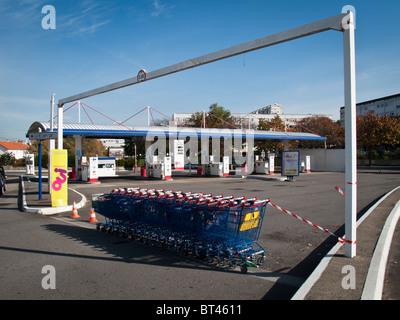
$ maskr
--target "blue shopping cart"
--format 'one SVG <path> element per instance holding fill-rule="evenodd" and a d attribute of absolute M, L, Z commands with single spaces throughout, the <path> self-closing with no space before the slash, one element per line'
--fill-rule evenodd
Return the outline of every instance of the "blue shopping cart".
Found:
<path fill-rule="evenodd" d="M 205 194 L 179 191 L 178 192 L 152 189 L 128 188 L 126 189 L 115 189 L 107 194 L 92 195 L 92 206 L 94 210 L 105 217 L 105 221 L 97 224 L 97 229 L 144 242 L 150 244 L 203 258 L 207 261 L 220 267 L 226 266 L 232 268 L 240 266 L 241 272 L 246 273 L 248 265 L 257 267 L 265 262 L 265 249 L 257 242 L 260 232 L 268 200 L 247 199 L 243 197 L 237 198 L 233 196 L 224 197 L 220 195 Z"/>

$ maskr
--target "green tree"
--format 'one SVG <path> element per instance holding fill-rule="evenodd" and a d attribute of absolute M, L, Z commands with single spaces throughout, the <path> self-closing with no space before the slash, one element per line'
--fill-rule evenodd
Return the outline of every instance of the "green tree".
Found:
<path fill-rule="evenodd" d="M 28 149 L 28 153 L 29 153 L 33 154 L 38 155 L 38 142 L 37 140 L 33 140 L 32 139 L 31 144 Z M 43 140 L 41 144 L 42 144 L 42 154 L 48 154 L 48 149 L 49 141 L 47 140 Z"/>
<path fill-rule="evenodd" d="M 209 107 L 209 111 L 205 113 L 205 120 L 207 128 L 230 128 L 230 129 L 234 128 L 233 122 L 233 118 L 231 115 L 230 111 L 221 106 L 220 107 L 216 102 Z M 196 112 L 190 119 L 187 124 L 187 126 L 196 127 L 203 127 L 204 117 L 204 112 Z"/>
<path fill-rule="evenodd" d="M 125 139 L 124 148 L 125 157 L 126 156 L 133 157 L 135 154 L 135 144 L 136 146 L 136 153 L 137 155 L 141 154 L 145 154 L 145 138 L 141 137 L 133 137 L 129 139 Z"/>
<path fill-rule="evenodd" d="M 106 149 L 99 139 L 84 139 L 84 147 L 83 145 L 85 155 L 89 157 L 96 156 L 96 155 L 100 156 L 104 156 L 108 153 Z M 67 150 L 69 155 L 74 156 L 75 154 L 75 139 L 71 137 L 63 138 L 63 148 Z M 38 141 L 34 140 L 28 150 L 30 154 L 31 153 L 38 155 Z M 46 141 L 42 141 L 42 154 L 48 154 L 48 140 L 44 140 Z"/>
<path fill-rule="evenodd" d="M 392 117 L 385 115 L 386 116 L 379 117 L 378 126 L 376 129 L 379 143 L 387 146 L 394 147 L 400 143 L 400 117 Z"/>
<path fill-rule="evenodd" d="M 379 127 L 378 126 L 379 118 L 374 112 L 371 111 L 364 115 L 358 115 L 356 120 L 357 130 L 357 141 L 358 145 L 367 148 L 371 151 L 373 146 L 374 147 L 379 144 L 379 140 L 375 128 Z"/>
<path fill-rule="evenodd" d="M 209 112 L 197 112 L 187 121 L 186 126 L 199 128 L 204 126 L 204 115 L 205 117 L 205 128 L 223 128 L 234 129 L 235 127 L 233 124 L 233 117 L 231 116 L 231 112 L 223 107 L 218 105 L 218 103 L 215 103 L 209 106 Z M 224 142 L 222 138 L 220 141 L 220 157 L 222 157 L 224 153 Z M 210 137 L 209 146 L 209 154 L 213 154 L 212 145 L 212 140 Z M 215 159 L 218 161 L 221 159 Z M 229 147 L 232 148 L 232 146 Z"/>
<path fill-rule="evenodd" d="M 256 130 L 262 130 L 267 131 L 271 130 L 276 131 L 285 131 L 285 124 L 279 116 L 278 113 L 274 118 L 269 121 L 263 118 L 259 119 L 259 123 Z M 258 150 L 265 150 L 276 154 L 277 155 L 283 150 L 284 144 L 278 140 L 265 140 L 261 141 L 256 141 L 255 144 Z"/>
<path fill-rule="evenodd" d="M 15 161 L 15 159 L 14 155 L 10 152 L 6 152 L 0 155 L 0 165 L 5 165 L 5 166 L 9 165 L 13 165 Z"/>
<path fill-rule="evenodd" d="M 400 118 L 398 117 L 380 116 L 371 111 L 363 115 L 357 116 L 357 145 L 366 149 L 368 153 L 369 165 L 371 165 L 372 156 L 376 151 L 376 147 L 397 147 L 400 143 Z"/>
<path fill-rule="evenodd" d="M 344 129 L 336 122 L 325 116 L 313 116 L 305 118 L 298 122 L 296 127 L 297 131 L 304 132 L 310 132 L 326 138 L 326 144 L 327 148 L 344 148 Z M 299 141 L 299 147 L 306 148 L 321 147 L 321 142 L 315 141 Z"/>
<path fill-rule="evenodd" d="M 86 156 L 91 157 L 96 156 L 96 155 L 100 157 L 105 156 L 107 155 L 107 151 L 105 147 L 101 141 L 97 139 L 85 139 L 84 142 L 84 152 Z"/>

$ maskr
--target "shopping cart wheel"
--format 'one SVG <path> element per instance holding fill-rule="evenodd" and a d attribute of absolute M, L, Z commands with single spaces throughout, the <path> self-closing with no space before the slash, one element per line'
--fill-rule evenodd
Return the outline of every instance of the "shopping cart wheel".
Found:
<path fill-rule="evenodd" d="M 246 264 L 242 264 L 240 270 L 241 268 L 241 272 L 242 274 L 246 274 L 248 270 L 247 265 Z"/>
<path fill-rule="evenodd" d="M 265 257 L 263 256 L 259 257 L 257 260 L 257 264 L 259 265 L 263 265 L 265 261 Z"/>

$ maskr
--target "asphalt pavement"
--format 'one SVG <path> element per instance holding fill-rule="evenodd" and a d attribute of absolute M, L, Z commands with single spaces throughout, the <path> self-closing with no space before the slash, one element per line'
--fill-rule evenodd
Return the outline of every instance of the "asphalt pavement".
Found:
<path fill-rule="evenodd" d="M 356 300 L 365 299 L 400 300 L 400 277 L 398 272 L 400 256 L 400 231 L 398 225 L 393 231 L 395 235 L 382 235 L 387 220 L 390 214 L 394 215 L 399 209 L 396 205 L 400 199 L 400 189 L 392 188 L 391 193 L 387 192 L 373 202 L 359 220 L 360 224 L 357 229 L 357 253 L 355 258 L 346 258 L 344 251 L 345 246 L 340 243 L 332 245 L 330 250 L 321 258 L 319 263 L 311 271 L 309 276 L 293 293 L 291 299 L 296 300 Z M 83 193 L 75 191 L 73 187 L 92 188 L 97 186 L 92 184 L 70 184 L 69 195 L 69 206 L 57 211 L 50 206 L 50 195 L 44 191 L 42 199 L 38 199 L 37 186 L 37 178 L 24 176 L 23 181 L 23 195 L 22 204 L 23 210 L 48 215 L 60 215 L 62 210 L 64 216 L 71 215 L 73 201 L 77 204 L 78 208 L 88 207 L 90 200 L 85 197 Z M 377 250 L 378 244 L 384 236 L 389 238 L 389 253 L 387 257 Z M 84 210 L 80 220 L 84 221 L 89 219 L 88 210 Z M 251 179 L 265 180 L 269 179 L 271 182 L 271 177 L 261 176 L 252 176 Z M 182 183 L 191 178 L 179 177 L 178 181 Z M 228 177 L 225 181 L 231 181 L 242 178 L 235 177 Z M 383 269 L 378 270 L 377 261 L 383 265 Z M 387 174 L 394 174 L 397 180 L 398 170 Z M 119 185 L 127 183 L 119 179 Z M 376 282 L 382 282 L 381 288 Z M 374 173 L 382 173 L 382 170 Z M 316 175 L 321 173 L 310 173 Z"/>

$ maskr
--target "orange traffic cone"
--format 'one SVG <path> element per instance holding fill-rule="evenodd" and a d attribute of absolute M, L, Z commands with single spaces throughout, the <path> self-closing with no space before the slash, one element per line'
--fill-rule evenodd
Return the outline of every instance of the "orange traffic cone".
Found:
<path fill-rule="evenodd" d="M 75 219 L 76 218 L 80 218 L 80 216 L 79 216 L 76 208 L 76 204 L 74 200 L 73 205 L 72 215 L 71 218 Z"/>
<path fill-rule="evenodd" d="M 91 206 L 90 215 L 89 222 L 91 223 L 98 222 L 97 217 L 96 219 L 95 213 L 92 207 Z"/>

